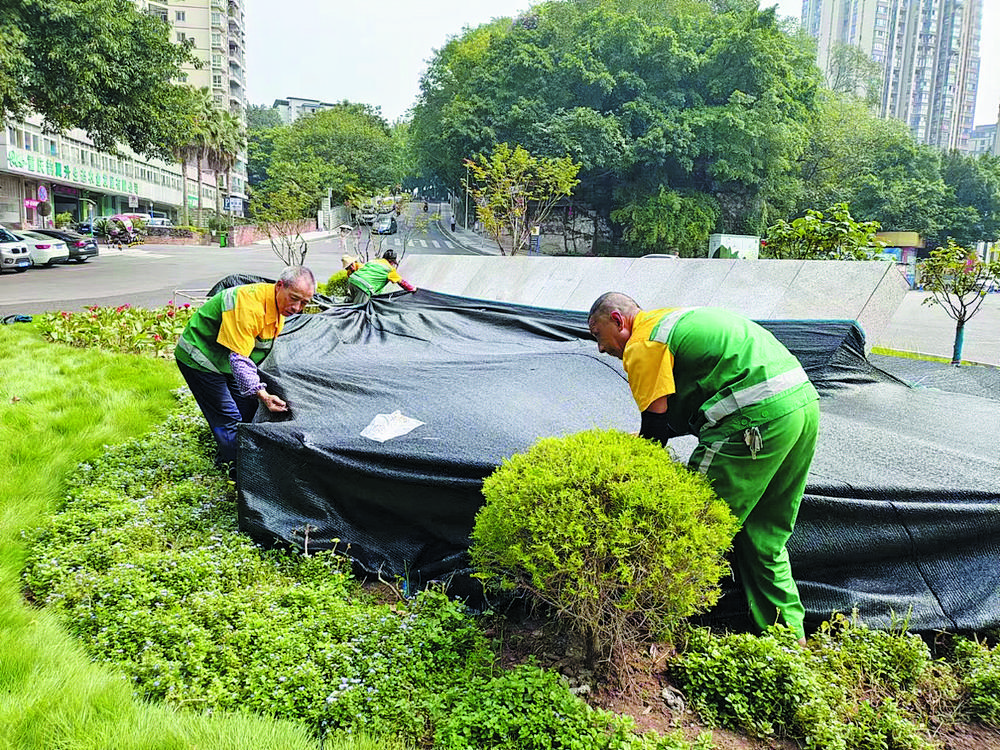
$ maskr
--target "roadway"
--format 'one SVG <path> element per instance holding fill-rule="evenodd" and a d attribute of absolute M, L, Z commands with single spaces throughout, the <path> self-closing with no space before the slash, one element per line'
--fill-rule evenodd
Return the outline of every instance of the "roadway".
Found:
<path fill-rule="evenodd" d="M 285 266 L 266 240 L 247 247 L 190 246 L 145 244 L 121 249 L 101 245 L 99 256 L 82 264 L 62 264 L 47 268 L 33 268 L 23 273 L 0 273 L 0 316 L 15 314 L 34 314 L 54 310 L 79 310 L 91 305 L 112 306 L 127 304 L 149 308 L 161 306 L 176 298 L 177 303 L 188 300 L 177 292 L 205 291 L 226 275 L 242 273 L 275 278 Z M 369 260 L 392 246 L 400 259 L 406 254 L 462 254 L 479 252 L 476 246 L 478 238 L 460 238 L 443 229 L 438 221 L 431 221 L 426 227 L 408 231 L 404 224 L 396 235 L 371 236 L 367 226 L 342 238 L 338 232 L 313 232 L 305 235 L 308 249 L 305 262 L 322 283 L 342 268 L 341 258 L 345 253 L 366 255 Z"/>
<path fill-rule="evenodd" d="M 188 301 L 180 292 L 199 293 L 229 274 L 243 273 L 275 278 L 284 266 L 267 242 L 245 247 L 145 245 L 119 250 L 102 246 L 100 256 L 83 264 L 58 265 L 51 268 L 34 268 L 20 274 L 6 272 L 0 275 L 0 317 L 12 314 L 35 314 L 52 310 L 80 310 L 89 305 L 116 306 L 126 303 L 147 308 L 165 305 L 169 300 Z M 307 264 L 322 282 L 341 269 L 341 255 L 367 252 L 370 259 L 391 246 L 399 257 L 412 254 L 496 254 L 489 242 L 462 230 L 452 235 L 445 227 L 449 221 L 447 204 L 440 204 L 445 214 L 424 228 L 408 232 L 404 223 L 396 235 L 370 237 L 367 229 L 342 237 L 337 233 L 320 232 L 307 234 Z M 909 292 L 886 328 L 871 344 L 902 351 L 950 358 L 955 324 L 939 307 L 921 304 L 928 295 L 920 292 Z M 989 294 L 978 314 L 967 324 L 963 359 L 1000 367 L 1000 294 Z"/>

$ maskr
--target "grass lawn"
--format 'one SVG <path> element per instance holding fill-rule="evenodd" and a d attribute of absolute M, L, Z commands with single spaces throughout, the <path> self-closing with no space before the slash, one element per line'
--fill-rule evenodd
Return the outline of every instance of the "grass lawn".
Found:
<path fill-rule="evenodd" d="M 300 725 L 240 714 L 201 715 L 138 702 L 122 675 L 92 663 L 79 644 L 62 629 L 48 612 L 24 604 L 19 577 L 26 554 L 21 531 L 36 525 L 59 506 L 66 475 L 80 463 L 101 453 L 103 447 L 143 433 L 162 420 L 176 402 L 170 391 L 182 383 L 173 361 L 62 347 L 44 342 L 31 324 L 0 326 L 0 553 L 0 747 L 20 750 L 196 748 L 316 748 L 317 744 Z"/>

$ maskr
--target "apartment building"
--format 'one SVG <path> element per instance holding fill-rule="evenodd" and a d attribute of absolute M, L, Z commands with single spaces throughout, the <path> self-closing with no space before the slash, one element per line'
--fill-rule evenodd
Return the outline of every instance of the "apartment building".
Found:
<path fill-rule="evenodd" d="M 975 126 L 970 135 L 968 150 L 971 155 L 990 154 L 1000 157 L 1000 139 L 998 139 L 998 123 L 994 123 L 983 125 Z"/>
<path fill-rule="evenodd" d="M 245 29 L 244 0 L 136 0 L 145 11 L 161 18 L 170 23 L 177 42 L 192 41 L 192 52 L 201 61 L 201 67 L 185 66 L 184 81 L 195 88 L 208 88 L 217 107 L 227 109 L 245 123 L 246 96 Z M 243 154 L 232 171 L 232 192 L 230 204 L 235 212 L 242 215 L 246 197 L 246 162 Z M 192 166 L 189 173 L 193 180 L 196 176 L 196 169 Z"/>
<path fill-rule="evenodd" d="M 838 44 L 855 45 L 881 66 L 883 77 L 879 108 L 881 117 L 892 117 L 906 122 L 917 141 L 942 149 L 967 149 L 974 119 L 980 62 L 980 46 L 983 0 L 803 0 L 802 27 L 817 38 L 819 68 L 831 76 L 835 50 Z"/>
<path fill-rule="evenodd" d="M 288 97 L 284 99 L 276 99 L 273 104 L 273 108 L 277 110 L 284 124 L 290 125 L 301 116 L 332 108 L 337 104 L 311 99 L 306 99 L 294 97 Z"/>
<path fill-rule="evenodd" d="M 245 154 L 232 171 L 232 195 L 217 196 L 216 177 L 205 169 L 201 185 L 197 185 L 197 165 L 188 165 L 187 196 L 184 192 L 180 165 L 142 157 L 125 149 L 122 157 L 98 151 L 83 131 L 73 130 L 63 134 L 45 134 L 41 118 L 33 115 L 22 122 L 9 122 L 0 132 L 0 222 L 22 229 L 50 224 L 56 214 L 69 212 L 75 220 L 127 212 L 157 213 L 179 220 L 185 200 L 189 209 L 197 209 L 200 197 L 203 207 L 215 208 L 218 196 L 225 207 L 237 215 L 244 215 L 246 198 L 246 173 Z M 186 0 L 163 2 L 136 0 L 140 8 L 169 22 L 178 42 L 190 38 L 203 67 L 187 66 L 182 79 L 191 86 L 209 88 L 216 104 L 245 119 L 244 34 L 243 0 Z"/>

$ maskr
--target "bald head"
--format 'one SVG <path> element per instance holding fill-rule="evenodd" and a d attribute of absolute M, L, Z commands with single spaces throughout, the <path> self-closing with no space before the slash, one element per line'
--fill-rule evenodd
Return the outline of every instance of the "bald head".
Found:
<path fill-rule="evenodd" d="M 588 321 L 600 319 L 607 319 L 612 311 L 619 311 L 632 317 L 641 310 L 636 301 L 624 293 L 616 292 L 608 292 L 603 294 L 593 303 L 588 316 Z"/>
<path fill-rule="evenodd" d="M 602 295 L 593 303 L 588 316 L 588 327 L 598 345 L 599 351 L 621 359 L 623 355 L 625 346 L 629 340 L 634 319 L 641 309 L 632 297 L 618 292 L 609 292 Z"/>

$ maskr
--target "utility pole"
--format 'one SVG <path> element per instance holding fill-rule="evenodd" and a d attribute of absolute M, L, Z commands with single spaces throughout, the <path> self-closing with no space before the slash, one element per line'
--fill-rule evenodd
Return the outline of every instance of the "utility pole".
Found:
<path fill-rule="evenodd" d="M 465 197 L 464 228 L 468 231 L 468 211 L 469 189 L 469 165 L 467 162 L 466 167 L 467 171 L 467 175 L 465 187 Z"/>

